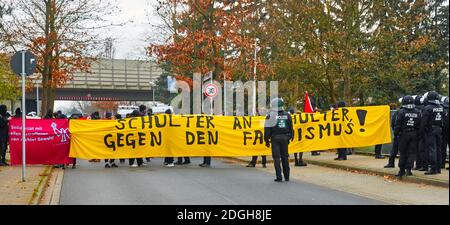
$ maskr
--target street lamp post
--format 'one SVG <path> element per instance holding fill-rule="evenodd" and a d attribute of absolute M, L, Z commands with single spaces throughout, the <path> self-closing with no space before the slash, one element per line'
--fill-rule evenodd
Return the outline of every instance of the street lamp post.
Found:
<path fill-rule="evenodd" d="M 39 103 L 39 84 L 37 80 L 36 81 L 36 105 L 37 103 L 36 108 L 37 106 L 36 111 L 36 115 L 39 116 L 40 116 Z"/>
<path fill-rule="evenodd" d="M 152 89 L 152 95 L 153 101 L 153 105 L 155 105 L 155 89 L 156 83 L 155 85 L 154 81 L 150 81 L 149 84 Z"/>

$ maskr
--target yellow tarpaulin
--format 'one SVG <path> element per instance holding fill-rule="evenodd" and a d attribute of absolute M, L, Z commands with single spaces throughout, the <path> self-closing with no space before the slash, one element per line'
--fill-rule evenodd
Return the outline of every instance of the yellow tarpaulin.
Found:
<path fill-rule="evenodd" d="M 120 120 L 70 120 L 71 140 L 70 157 L 86 159 L 108 159 L 177 156 L 238 156 L 271 155 L 271 150 L 265 146 L 263 139 L 265 117 L 245 117 L 194 115 L 164 115 L 158 115 L 124 119 Z M 333 111 L 311 114 L 298 114 L 292 115 L 294 126 L 294 136 L 289 146 L 290 153 L 343 148 L 371 146 L 391 142 L 390 123 L 390 111 L 388 106 L 374 106 L 372 107 L 355 107 L 343 108 Z"/>

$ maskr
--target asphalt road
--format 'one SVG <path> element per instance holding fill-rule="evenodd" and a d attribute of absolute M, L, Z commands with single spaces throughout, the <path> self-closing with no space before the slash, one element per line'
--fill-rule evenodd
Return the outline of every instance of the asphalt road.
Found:
<path fill-rule="evenodd" d="M 66 169 L 64 176 L 60 199 L 60 205 L 95 205 L 99 204 L 114 205 L 195 205 L 291 205 L 316 205 L 320 204 L 331 205 L 363 205 L 384 204 L 386 203 L 355 195 L 300 181 L 291 180 L 290 182 L 277 183 L 273 181 L 274 177 L 268 173 L 218 159 L 213 159 L 212 168 L 202 168 L 197 166 L 201 162 L 201 158 L 194 158 L 191 165 L 172 168 L 163 168 L 161 159 L 153 159 L 147 167 L 135 168 L 129 168 L 127 162 L 116 168 L 104 169 L 104 163 L 90 163 L 86 161 L 80 161 L 77 169 Z"/>

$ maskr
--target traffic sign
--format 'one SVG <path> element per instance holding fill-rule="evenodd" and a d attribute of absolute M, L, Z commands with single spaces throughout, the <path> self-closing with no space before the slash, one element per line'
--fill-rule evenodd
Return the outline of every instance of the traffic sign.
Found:
<path fill-rule="evenodd" d="M 21 76 L 23 72 L 25 72 L 25 75 L 28 76 L 33 74 L 36 68 L 37 62 L 36 56 L 31 52 L 27 50 L 25 51 L 19 51 L 17 52 L 12 56 L 10 64 L 12 69 L 14 73 L 20 76 Z M 25 71 L 22 71 L 23 69 L 23 64 L 25 68 Z"/>
<path fill-rule="evenodd" d="M 218 87 L 216 86 L 218 85 L 213 84 L 209 83 L 211 84 L 207 84 L 204 88 L 204 92 L 205 96 L 212 98 L 216 97 L 219 91 Z"/>
<path fill-rule="evenodd" d="M 25 77 L 33 74 L 36 68 L 37 61 L 34 54 L 27 50 L 23 50 L 15 53 L 11 58 L 10 65 L 11 63 L 11 68 L 15 74 L 21 76 L 22 80 L 22 181 L 25 181 L 26 167 L 26 136 L 25 132 L 26 128 L 26 111 L 25 100 L 26 102 L 25 95 L 25 88 L 26 82 Z"/>

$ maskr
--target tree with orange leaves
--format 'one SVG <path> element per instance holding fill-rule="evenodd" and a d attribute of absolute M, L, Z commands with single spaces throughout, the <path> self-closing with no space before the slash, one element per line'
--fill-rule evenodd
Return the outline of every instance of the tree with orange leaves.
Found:
<path fill-rule="evenodd" d="M 187 79 L 196 71 L 205 74 L 212 72 L 215 79 L 222 80 L 238 77 L 246 79 L 252 78 L 253 74 L 255 41 L 256 37 L 254 32 L 244 25 L 252 24 L 257 18 L 257 3 L 252 0 L 223 1 L 215 0 L 162 0 L 155 10 L 164 22 L 165 34 L 168 38 L 163 43 L 150 45 L 148 49 L 149 54 L 157 57 L 160 63 L 164 63 L 178 79 Z M 258 62 L 258 74 L 265 75 L 270 71 L 264 63 Z"/>
<path fill-rule="evenodd" d="M 98 0 L 8 0 L 13 7 L 12 12 L 0 21 L 0 32 L 3 33 L 2 42 L 9 47 L 9 51 L 16 51 L 25 48 L 29 49 L 38 57 L 37 70 L 38 78 L 42 78 L 43 94 L 41 112 L 46 112 L 53 109 L 56 88 L 63 87 L 68 80 L 71 80 L 75 72 L 90 72 L 90 64 L 95 55 L 96 55 L 101 44 L 100 35 L 97 30 L 103 26 L 108 26 L 102 18 L 112 12 L 111 6 L 106 3 Z"/>

